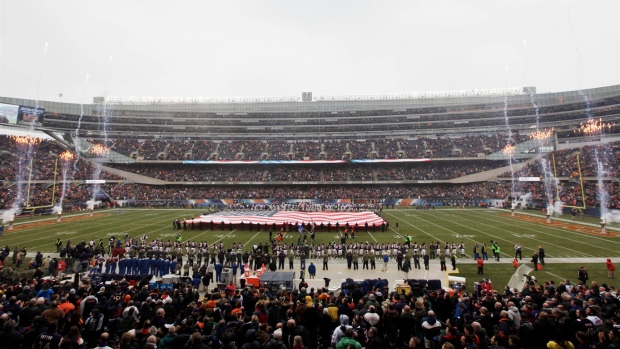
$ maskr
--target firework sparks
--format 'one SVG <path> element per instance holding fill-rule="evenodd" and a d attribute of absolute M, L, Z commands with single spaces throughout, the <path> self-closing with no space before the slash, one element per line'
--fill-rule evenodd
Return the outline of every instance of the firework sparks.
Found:
<path fill-rule="evenodd" d="M 28 136 L 10 136 L 11 138 L 16 144 L 21 145 L 37 145 L 41 142 L 41 138 L 34 137 Z"/>
<path fill-rule="evenodd" d="M 602 133 L 606 130 L 608 130 L 615 127 L 615 123 L 605 123 L 599 118 L 598 120 L 590 119 L 585 123 L 581 123 L 579 129 L 574 131 L 576 133 L 582 133 L 588 135 L 594 135 Z"/>
<path fill-rule="evenodd" d="M 89 146 L 88 152 L 91 154 L 99 156 L 106 156 L 110 153 L 110 149 L 100 144 L 97 144 L 90 147 Z"/>
<path fill-rule="evenodd" d="M 502 150 L 503 154 L 511 156 L 515 154 L 516 148 L 516 147 L 510 144 L 507 144 Z"/>
<path fill-rule="evenodd" d="M 75 158 L 74 154 L 70 152 L 67 150 L 59 155 L 60 159 L 63 161 L 67 162 L 72 160 Z"/>
<path fill-rule="evenodd" d="M 552 136 L 554 132 L 554 129 L 552 128 L 549 130 L 536 131 L 531 134 L 530 138 L 533 139 L 540 141 L 542 141 L 546 140 Z"/>

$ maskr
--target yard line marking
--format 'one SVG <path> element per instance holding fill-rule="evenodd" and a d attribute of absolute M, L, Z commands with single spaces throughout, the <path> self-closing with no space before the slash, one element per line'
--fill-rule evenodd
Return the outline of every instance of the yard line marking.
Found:
<path fill-rule="evenodd" d="M 417 215 L 417 219 L 422 220 L 441 229 L 457 234 L 456 233 L 455 231 L 448 228 L 432 222 L 420 217 L 420 215 Z M 465 240 L 473 241 L 471 242 L 479 243 L 479 241 L 466 237 L 462 238 Z M 474 229 L 470 227 L 467 227 L 467 229 L 481 233 L 482 233 L 482 231 Z M 429 234 L 426 234 L 432 237 L 438 241 L 442 241 Z M 507 256 L 511 256 L 511 255 L 504 252 L 499 252 L 506 255 Z M 413 226 L 413 225 L 407 222 L 409 225 Z M 508 240 L 500 239 L 506 241 Z M 483 234 L 486 235 L 488 234 Z"/>
<path fill-rule="evenodd" d="M 614 240 L 610 240 L 612 239 L 607 240 L 599 236 L 593 235 L 588 235 L 589 240 L 593 238 L 595 239 L 604 241 L 606 245 L 609 243 L 620 244 L 620 241 Z M 576 232 L 572 230 L 567 230 L 554 227 L 550 225 L 549 229 L 556 230 L 560 232 L 564 232 L 576 235 L 583 236 L 585 233 Z M 554 218 L 566 223 L 573 223 L 576 225 L 582 225 L 592 227 L 596 227 L 595 225 L 587 223 L 579 223 L 567 220 Z M 524 212 L 519 214 L 531 216 L 535 217 L 539 217 L 544 220 L 544 217 L 529 213 Z M 532 225 L 536 224 L 536 223 L 525 221 L 518 221 L 523 222 Z M 493 213 L 497 213 L 495 212 L 485 212 L 488 214 Z"/>
<path fill-rule="evenodd" d="M 562 277 L 558 275 L 547 271 L 543 269 L 542 271 L 546 273 L 556 277 L 561 280 L 565 280 L 569 278 Z"/>
<path fill-rule="evenodd" d="M 127 226 L 127 225 L 122 226 L 122 231 L 119 231 L 118 222 L 114 221 L 104 224 L 92 227 L 88 227 L 89 229 L 104 226 L 114 225 L 114 227 L 97 231 L 98 232 L 87 233 L 80 236 L 83 240 L 90 239 L 94 237 L 94 239 L 107 237 L 109 232 L 112 232 L 121 234 L 130 232 L 139 229 L 150 226 L 159 225 L 165 222 L 169 222 L 171 217 L 165 216 L 161 220 L 151 221 L 152 223 L 144 225 L 145 224 L 129 224 L 128 226 L 138 225 L 137 227 L 132 229 L 123 228 Z M 167 225 L 159 229 L 151 230 L 150 229 L 149 234 L 165 229 L 172 229 Z M 49 237 L 43 237 L 45 238 L 33 239 L 24 241 L 24 243 L 35 241 L 43 240 Z M 50 242 L 50 243 L 38 245 L 30 248 L 36 248 L 48 245 L 52 245 L 53 241 Z M 99 217 L 102 218 L 109 218 L 107 217 Z"/>
<path fill-rule="evenodd" d="M 555 238 L 560 238 L 569 241 L 581 244 L 585 244 L 594 248 L 598 250 L 604 250 L 612 252 L 617 252 L 617 249 L 609 249 L 602 246 L 595 245 L 586 243 L 585 241 L 567 238 L 558 234 L 553 234 L 545 232 L 535 229 L 536 228 L 540 228 L 537 223 L 529 222 L 525 222 L 519 221 L 519 223 L 528 223 L 525 229 L 522 224 L 512 223 L 506 223 L 506 225 L 511 226 L 517 227 L 531 231 L 535 232 L 538 234 L 549 236 Z M 571 231 L 550 226 L 546 226 L 547 229 L 549 229 L 560 232 L 568 232 L 575 233 Z M 611 241 L 618 243 L 617 241 L 600 239 L 608 243 Z M 500 221 L 500 219 L 487 219 L 496 222 Z M 558 247 L 571 250 L 565 247 L 555 245 Z M 593 236 L 587 236 L 588 239 Z M 513 220 L 507 220 L 509 222 Z"/>
<path fill-rule="evenodd" d="M 262 229 L 259 231 L 242 246 L 244 246 L 248 245 L 250 242 L 251 241 L 262 231 Z"/>
<path fill-rule="evenodd" d="M 412 227 L 422 232 L 437 241 L 443 241 L 439 239 L 435 236 L 429 233 L 422 229 L 418 226 L 417 227 L 405 220 L 401 221 Z M 385 213 L 389 215 L 392 217 L 396 218 L 394 215 L 388 212 Z M 402 238 L 402 235 L 401 236 Z"/>
<path fill-rule="evenodd" d="M 375 242 L 378 242 L 374 236 L 370 233 L 370 231 L 367 232 Z"/>
<path fill-rule="evenodd" d="M 581 251 L 575 250 L 567 247 L 555 245 L 555 247 L 575 252 L 583 255 L 589 257 L 594 257 L 594 255 L 588 254 Z M 537 241 L 541 241 L 534 237 L 526 237 L 524 236 L 520 239 L 528 239 Z M 539 250 L 536 248 L 533 249 L 523 245 L 522 244 L 522 248 L 530 250 L 536 252 Z M 460 215 L 459 219 L 470 221 L 474 221 L 474 220 L 463 217 L 463 215 Z M 486 224 L 476 220 L 475 222 L 480 225 L 491 226 L 490 224 Z M 497 230 L 511 233 L 511 231 L 507 229 L 501 229 L 497 228 Z M 443 219 L 458 225 L 463 225 L 448 219 Z M 536 231 L 537 234 L 545 234 L 544 232 Z M 547 258 L 553 258 L 550 254 Z M 505 239 L 501 239 L 505 241 L 510 241 Z M 527 230 L 533 230 L 532 228 Z M 570 240 L 573 241 L 575 240 Z"/>

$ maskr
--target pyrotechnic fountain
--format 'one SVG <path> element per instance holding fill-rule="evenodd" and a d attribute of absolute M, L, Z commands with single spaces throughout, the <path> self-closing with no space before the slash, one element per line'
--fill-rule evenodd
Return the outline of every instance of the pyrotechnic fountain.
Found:
<path fill-rule="evenodd" d="M 605 169 L 599 153 L 599 146 L 594 146 L 594 154 L 597 172 L 597 187 L 600 205 L 601 224 L 601 233 L 606 233 L 606 225 L 614 221 L 620 221 L 620 217 L 615 218 L 613 212 L 610 212 L 608 208 L 609 196 L 604 184 L 603 179 L 608 173 Z M 579 129 L 574 132 L 580 132 L 594 140 L 600 140 L 600 136 L 607 130 L 609 130 L 615 126 L 615 123 L 606 123 L 599 119 L 600 120 L 589 119 L 585 124 L 581 122 Z M 586 111 L 589 116 L 589 104 L 588 102 Z"/>
<path fill-rule="evenodd" d="M 510 144 L 507 144 L 502 150 L 503 154 L 508 156 L 509 157 L 510 169 L 511 173 L 512 181 L 511 200 L 512 198 L 511 207 L 511 215 L 515 217 L 515 210 L 518 204 L 517 199 L 515 193 L 514 172 L 513 167 L 513 159 L 516 149 L 516 147 Z"/>
<path fill-rule="evenodd" d="M 3 223 L 9 223 L 9 230 L 13 230 L 13 222 L 16 214 L 20 213 L 23 205 L 27 200 L 30 194 L 30 179 L 28 182 L 28 190 L 24 196 L 24 182 L 26 169 L 29 169 L 28 177 L 32 176 L 33 155 L 41 141 L 41 138 L 28 136 L 10 136 L 16 145 L 17 169 L 17 192 L 9 210 L 5 211 L 2 216 Z M 48 48 L 47 41 L 44 46 L 42 63 L 39 75 L 36 83 L 35 92 L 35 103 L 34 110 L 30 111 L 35 115 L 35 121 L 28 123 L 29 127 L 29 131 L 33 131 L 40 112 L 38 96 L 40 84 L 42 80 Z"/>
<path fill-rule="evenodd" d="M 540 163 L 543 176 L 543 183 L 547 201 L 546 212 L 546 222 L 551 224 L 551 218 L 552 214 L 561 215 L 563 204 L 557 197 L 554 201 L 553 184 L 556 184 L 557 180 L 552 172 L 548 159 L 543 154 L 540 158 Z M 537 131 L 533 132 L 530 138 L 538 141 L 539 149 L 543 147 L 552 137 L 554 133 L 554 129 L 553 128 L 549 130 L 542 130 L 537 129 Z M 538 121 L 538 109 L 536 106 L 536 117 Z M 535 101 L 531 103 L 535 105 Z"/>
<path fill-rule="evenodd" d="M 13 201 L 10 209 L 4 212 L 3 217 L 3 223 L 9 223 L 8 229 L 12 231 L 15 215 L 19 214 L 24 203 L 29 195 L 29 186 L 27 191 L 24 195 L 24 181 L 26 178 L 26 170 L 29 170 L 28 177 L 29 179 L 32 173 L 33 154 L 41 141 L 41 138 L 28 136 L 9 136 L 14 142 L 16 147 L 17 165 L 17 190 L 15 199 Z"/>
<path fill-rule="evenodd" d="M 56 223 L 57 221 L 57 223 L 61 222 L 62 211 L 62 207 L 60 206 L 55 206 L 52 208 L 52 212 L 57 215 Z"/>
<path fill-rule="evenodd" d="M 513 166 L 513 162 L 516 149 L 514 145 L 513 133 L 510 127 L 508 113 L 508 95 L 507 92 L 504 96 L 504 105 L 503 112 L 504 118 L 507 134 L 507 145 L 503 149 L 503 154 L 508 156 L 509 163 L 511 176 L 511 200 L 512 198 L 511 209 L 512 214 L 514 217 L 514 211 L 516 207 L 515 181 L 515 176 Z M 508 81 L 508 65 L 505 68 L 506 91 L 507 91 Z"/>
<path fill-rule="evenodd" d="M 101 202 L 96 200 L 97 195 L 99 191 L 99 183 L 96 182 L 99 178 L 101 171 L 101 164 L 96 161 L 93 164 L 93 171 L 92 178 L 95 182 L 92 189 L 92 196 L 91 200 L 87 201 L 87 209 L 90 210 L 90 216 L 94 215 L 93 214 L 94 206 L 100 204 Z M 111 150 L 104 145 L 98 144 L 94 145 L 89 147 L 88 153 L 98 158 L 107 156 Z"/>
<path fill-rule="evenodd" d="M 70 178 L 68 174 L 71 163 L 76 157 L 68 150 L 58 155 L 61 162 L 62 182 L 62 186 L 61 193 L 59 201 L 53 208 L 53 213 L 57 214 L 57 218 L 56 222 L 60 222 L 63 208 L 62 207 L 64 200 L 66 194 L 68 189 L 67 184 L 68 179 Z"/>

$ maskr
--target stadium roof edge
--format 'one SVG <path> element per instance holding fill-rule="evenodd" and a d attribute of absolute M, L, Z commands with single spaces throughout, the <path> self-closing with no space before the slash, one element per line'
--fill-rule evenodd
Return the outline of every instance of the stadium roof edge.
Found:
<path fill-rule="evenodd" d="M 394 94 L 358 95 L 321 95 L 313 97 L 311 101 L 344 101 L 369 100 L 421 99 L 426 98 L 449 98 L 472 97 L 497 96 L 510 96 L 527 94 L 530 91 L 537 92 L 535 87 L 516 88 L 497 89 L 475 90 L 435 91 Z M 110 96 L 108 97 L 93 97 L 93 104 L 99 104 L 142 105 L 185 104 L 237 103 L 257 103 L 280 102 L 301 102 L 302 98 L 292 96 L 270 97 L 118 97 Z"/>

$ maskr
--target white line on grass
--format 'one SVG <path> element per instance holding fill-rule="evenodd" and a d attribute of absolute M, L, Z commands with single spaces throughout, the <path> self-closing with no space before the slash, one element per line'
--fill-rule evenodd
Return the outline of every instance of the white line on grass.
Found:
<path fill-rule="evenodd" d="M 472 221 L 479 225 L 490 227 L 496 227 L 489 224 L 483 223 L 478 220 L 469 219 L 460 214 L 459 219 L 462 220 Z M 556 248 L 560 248 L 574 252 L 589 257 L 593 257 L 593 255 L 589 254 L 563 246 L 555 245 Z M 533 237 L 522 237 L 522 239 L 527 239 L 534 240 L 538 243 L 540 243 L 540 239 Z M 465 226 L 465 225 L 456 222 L 448 219 L 444 219 L 444 220 L 458 225 Z M 506 229 L 495 228 L 498 230 L 503 231 L 509 233 L 513 233 L 515 232 L 510 230 Z M 525 246 L 521 246 L 525 249 L 528 249 L 534 251 L 538 251 L 538 249 L 531 249 Z M 547 234 L 540 231 L 534 231 L 538 234 L 546 235 Z M 502 239 L 502 240 L 512 242 L 510 240 Z M 571 240 L 570 241 L 578 242 L 580 241 Z M 553 258 L 549 254 L 548 258 Z M 527 230 L 533 230 L 532 228 Z M 467 226 L 471 229 L 471 227 Z"/>
<path fill-rule="evenodd" d="M 587 234 L 582 232 L 576 232 L 572 230 L 567 229 L 563 229 L 551 226 L 547 229 L 556 230 L 562 232 L 583 236 L 583 234 Z M 609 240 L 599 236 L 588 234 L 588 237 L 590 239 L 602 240 L 607 244 L 611 243 L 616 244 L 620 244 L 620 241 Z M 573 222 L 566 220 L 559 220 L 566 223 L 571 223 L 576 225 L 591 226 L 587 223 L 581 223 Z M 534 214 L 526 213 L 518 213 L 521 214 L 536 217 L 544 219 L 545 218 Z M 520 221 L 518 222 L 526 223 L 532 225 L 537 224 L 537 223 L 526 221 Z M 493 213 L 495 212 L 490 212 Z"/>
<path fill-rule="evenodd" d="M 441 229 L 454 233 L 455 234 L 459 234 L 453 230 L 449 229 L 438 224 L 432 222 L 426 219 L 422 218 L 418 215 L 417 214 L 416 218 L 432 225 Z M 480 243 L 479 241 L 469 238 L 462 238 L 462 239 L 471 241 L 476 243 Z M 468 228 L 468 229 L 482 233 L 480 230 L 473 229 L 469 227 Z M 499 252 L 506 254 L 504 255 L 510 256 L 510 255 L 503 252 Z M 407 222 L 407 224 L 411 225 L 411 224 Z M 502 240 L 506 241 L 507 240 L 501 239 Z"/>
<path fill-rule="evenodd" d="M 126 233 L 139 229 L 150 226 L 155 225 L 159 225 L 165 222 L 169 222 L 170 217 L 166 217 L 165 219 L 155 221 L 154 223 L 144 225 L 140 225 L 133 229 L 122 229 L 122 231 L 119 231 L 118 226 L 118 222 L 114 221 L 100 226 L 114 225 L 114 229 L 109 229 L 101 230 L 95 233 L 86 233 L 78 236 L 85 240 L 92 237 L 99 238 L 107 237 L 107 231 L 118 232 L 119 234 Z M 150 230 L 149 234 L 165 229 L 172 229 L 168 226 L 167 226 L 154 230 Z M 25 242 L 37 241 L 49 238 L 45 237 L 46 238 L 34 239 Z M 36 246 L 30 248 L 35 248 L 51 244 L 52 242 Z M 133 223 L 128 226 L 134 225 Z"/>
<path fill-rule="evenodd" d="M 559 276 L 559 275 L 549 272 L 543 269 L 542 271 L 546 273 L 556 277 L 561 280 L 566 280 L 567 278 Z"/>
<path fill-rule="evenodd" d="M 214 243 L 222 240 L 236 231 L 236 229 L 235 229 L 231 231 L 227 234 L 223 236 L 219 239 L 214 241 Z"/>
<path fill-rule="evenodd" d="M 251 241 L 262 231 L 262 229 L 259 231 L 247 241 L 244 245 L 245 246 L 247 246 L 250 242 Z"/>
<path fill-rule="evenodd" d="M 49 225 L 37 226 L 29 227 L 21 229 L 17 231 L 13 231 L 5 232 L 2 240 L 6 242 L 15 239 L 22 241 L 23 238 L 28 236 L 35 235 L 40 235 L 43 228 L 45 231 L 45 235 L 49 235 L 54 233 L 67 230 L 67 224 L 73 224 L 78 225 L 86 222 L 83 220 L 72 222 L 62 222 L 59 224 L 49 223 Z M 108 225 L 109 223 L 103 224 L 96 224 L 93 228 L 101 226 Z M 30 224 L 36 224 L 40 220 L 29 222 Z M 104 218 L 102 217 L 96 217 L 99 218 Z"/>
<path fill-rule="evenodd" d="M 520 225 L 519 228 L 534 232 L 538 234 L 543 234 L 555 238 L 562 238 L 562 239 L 581 244 L 584 244 L 597 249 L 604 250 L 612 252 L 617 252 L 617 249 L 608 249 L 604 247 L 585 243 L 585 241 L 581 240 L 570 239 L 556 234 L 542 232 L 536 229 L 540 223 L 530 222 L 523 222 L 519 221 L 519 223 L 527 223 L 528 227 L 524 228 Z M 555 230 L 563 233 L 565 232 L 569 232 L 573 234 L 579 234 L 583 237 L 589 239 L 597 236 L 584 236 L 585 233 L 575 233 L 568 229 L 562 229 L 551 226 L 545 226 L 545 228 Z M 599 239 L 604 241 L 607 245 L 611 242 L 618 243 L 617 241 L 601 239 L 600 237 Z M 517 226 L 517 223 L 513 224 L 508 223 L 508 225 L 513 226 Z M 490 219 L 495 222 L 500 221 L 497 219 Z M 534 226 L 530 229 L 529 226 Z"/>
<path fill-rule="evenodd" d="M 400 234 L 395 229 L 390 226 L 390 229 L 397 235 L 402 238 L 406 238 Z"/>
<path fill-rule="evenodd" d="M 438 241 L 444 242 L 435 236 L 418 227 L 416 227 L 412 224 L 405 220 L 403 222 L 412 227 L 419 230 L 420 231 L 437 241 Z M 393 215 L 394 214 L 388 213 L 386 213 L 389 215 L 395 218 L 398 218 Z M 402 238 L 402 235 L 401 236 Z"/>
<path fill-rule="evenodd" d="M 369 234 L 374 241 L 377 242 L 378 242 L 374 236 L 368 231 L 367 234 Z"/>
<path fill-rule="evenodd" d="M 17 241 L 17 243 L 22 244 L 26 244 L 31 242 L 43 240 L 50 239 L 49 235 L 53 233 L 53 229 L 51 232 L 49 230 L 45 232 L 46 236 L 42 238 L 26 240 Z M 95 233 L 83 233 L 75 237 L 77 238 L 81 238 L 85 240 L 88 237 L 96 236 L 93 234 L 98 234 L 97 237 L 105 237 L 105 235 L 102 236 L 101 234 L 106 234 L 101 231 Z M 89 229 L 96 229 L 103 226 L 107 226 L 111 225 L 118 226 L 118 222 L 111 222 L 105 224 L 90 226 Z M 51 240 L 49 243 L 29 248 L 34 248 L 51 244 L 55 241 Z M 34 235 L 40 236 L 42 233 L 38 231 L 33 234 L 30 234 L 27 236 Z M 60 227 L 58 232 L 66 230 L 66 225 L 64 228 Z M 114 230 L 119 231 L 116 227 Z M 102 231 L 104 232 L 108 230 L 108 229 Z M 46 228 L 45 226 L 41 228 Z M 22 237 L 24 236 L 19 236 Z"/>
<path fill-rule="evenodd" d="M 560 218 L 560 216 L 553 216 L 551 220 L 562 222 L 569 224 L 577 224 L 594 228 L 600 228 L 599 224 L 584 222 L 586 221 L 581 221 L 580 223 L 576 223 L 574 219 L 570 219 Z M 541 218 L 547 218 L 535 213 L 531 213 L 522 209 L 514 211 L 518 214 L 524 215 Z M 620 233 L 620 229 L 616 227 L 607 227 L 607 230 L 616 232 Z M 496 212 L 507 213 L 512 211 L 504 209 L 499 209 L 494 211 Z M 489 213 L 495 213 L 492 211 L 488 211 L 486 210 L 482 212 Z"/>

